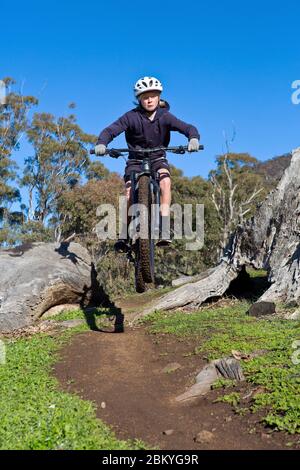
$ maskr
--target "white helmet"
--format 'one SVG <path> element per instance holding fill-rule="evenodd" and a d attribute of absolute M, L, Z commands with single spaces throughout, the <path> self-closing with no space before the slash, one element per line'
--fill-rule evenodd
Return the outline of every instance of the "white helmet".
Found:
<path fill-rule="evenodd" d="M 163 88 L 161 83 L 157 78 L 153 77 L 143 77 L 137 81 L 134 87 L 134 92 L 136 97 L 137 97 L 143 93 L 149 91 L 158 91 L 162 92 Z"/>

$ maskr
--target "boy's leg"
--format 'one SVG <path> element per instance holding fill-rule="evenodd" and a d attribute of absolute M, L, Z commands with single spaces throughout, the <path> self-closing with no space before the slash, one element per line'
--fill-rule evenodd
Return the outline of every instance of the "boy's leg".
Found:
<path fill-rule="evenodd" d="M 163 168 L 162 168 L 158 170 L 158 172 L 160 176 L 160 188 L 161 192 L 160 205 L 160 210 L 161 216 L 169 216 L 170 212 L 171 198 L 171 180 L 169 171 Z"/>

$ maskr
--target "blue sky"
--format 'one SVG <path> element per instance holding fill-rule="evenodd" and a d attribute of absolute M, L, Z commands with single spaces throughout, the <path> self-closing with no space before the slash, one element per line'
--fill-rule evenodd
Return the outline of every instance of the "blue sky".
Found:
<path fill-rule="evenodd" d="M 205 177 L 215 165 L 215 157 L 224 150 L 224 130 L 230 138 L 234 126 L 237 134 L 230 150 L 237 152 L 248 152 L 262 161 L 300 146 L 300 107 L 291 103 L 292 82 L 300 78 L 300 43 L 298 33 L 300 5 L 297 1 L 274 2 L 254 0 L 250 2 L 230 1 L 192 1 L 188 2 L 170 1 L 155 2 L 131 1 L 98 2 L 89 0 L 84 2 L 54 1 L 5 2 L 1 7 L 0 77 L 11 76 L 24 85 L 24 92 L 39 97 L 40 103 L 38 110 L 60 115 L 67 114 L 69 102 L 76 102 L 78 122 L 86 132 L 97 134 L 106 126 L 133 106 L 132 86 L 137 79 L 145 75 L 155 75 L 162 81 L 165 89 L 163 96 L 170 102 L 172 114 L 198 127 L 205 149 L 203 153 L 181 156 L 170 156 L 170 161 L 182 169 L 187 176 L 198 175 Z M 123 172 L 124 160 L 105 159 L 105 163 L 111 171 Z M 15 157 L 20 165 L 30 149 L 23 139 L 21 149 Z M 172 144 L 185 144 L 185 137 L 173 133 Z M 124 145 L 124 136 L 114 140 L 113 147 Z"/>

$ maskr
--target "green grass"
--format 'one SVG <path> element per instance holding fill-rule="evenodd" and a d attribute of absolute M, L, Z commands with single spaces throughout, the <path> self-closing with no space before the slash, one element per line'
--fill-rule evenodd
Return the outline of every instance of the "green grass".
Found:
<path fill-rule="evenodd" d="M 63 312 L 59 314 L 50 319 L 52 319 L 58 322 L 71 320 L 78 319 L 84 320 L 86 326 L 90 327 L 86 329 L 91 329 L 91 327 L 99 328 L 100 329 L 105 328 L 109 325 L 113 328 L 115 317 L 112 313 L 110 308 L 99 307 L 87 313 L 85 313 L 80 309 L 67 312 Z M 113 320 L 110 323 L 109 319 Z"/>
<path fill-rule="evenodd" d="M 230 355 L 232 350 L 248 353 L 258 352 L 260 355 L 248 361 L 241 361 L 246 380 L 251 383 L 262 386 L 263 392 L 253 398 L 250 409 L 252 412 L 263 411 L 264 415 L 263 421 L 277 430 L 287 431 L 292 434 L 300 432 L 300 364 L 294 364 L 292 360 L 292 354 L 296 352 L 292 345 L 295 340 L 300 340 L 300 322 L 277 319 L 258 319 L 244 314 L 249 308 L 249 303 L 237 301 L 234 306 L 213 309 L 209 308 L 190 314 L 179 312 L 172 313 L 156 312 L 144 320 L 151 334 L 170 334 L 185 338 L 194 338 L 199 344 L 193 352 L 204 356 L 211 360 Z M 225 401 L 232 402 L 237 400 L 236 392 L 223 397 Z"/>
<path fill-rule="evenodd" d="M 237 392 L 232 392 L 232 393 L 225 395 L 214 401 L 218 402 L 221 401 L 227 403 L 228 403 L 235 407 L 240 403 L 240 394 Z"/>
<path fill-rule="evenodd" d="M 248 274 L 249 274 L 251 278 L 262 277 L 266 277 L 267 275 L 267 271 L 263 269 L 256 269 L 249 267 L 247 267 L 246 270 Z"/>
<path fill-rule="evenodd" d="M 106 425 L 96 418 L 95 408 L 92 402 L 85 401 L 74 395 L 59 390 L 57 380 L 50 375 L 53 364 L 57 361 L 59 348 L 69 340 L 72 335 L 87 330 L 85 325 L 53 337 L 44 334 L 40 334 L 30 338 L 25 338 L 12 342 L 6 341 L 6 365 L 0 365 L 0 449 L 109 449 L 128 449 L 145 448 L 140 441 L 119 441 Z M 80 316 L 80 312 L 76 311 L 60 316 L 61 319 L 72 318 Z"/>

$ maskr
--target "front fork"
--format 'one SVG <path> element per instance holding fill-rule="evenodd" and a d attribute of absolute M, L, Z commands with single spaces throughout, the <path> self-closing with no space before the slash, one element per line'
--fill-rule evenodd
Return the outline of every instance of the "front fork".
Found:
<path fill-rule="evenodd" d="M 154 207 L 151 203 L 151 238 L 158 239 L 159 237 L 160 211 L 160 195 L 159 174 L 157 171 L 155 174 L 155 178 L 150 178 L 150 196 L 153 192 L 154 198 Z M 135 171 L 132 171 L 130 175 L 132 196 L 132 203 L 137 205 L 138 201 L 138 184 L 140 176 L 144 174 L 150 174 L 148 170 L 147 170 L 137 174 Z M 132 253 L 134 249 L 134 243 L 132 242 L 132 238 L 129 232 L 130 243 L 130 247 L 127 253 L 127 257 L 130 262 L 134 262 L 134 259 Z M 138 218 L 133 213 L 130 217 L 132 218 L 135 225 Z M 134 226 L 134 233 L 136 233 L 136 225 Z"/>

